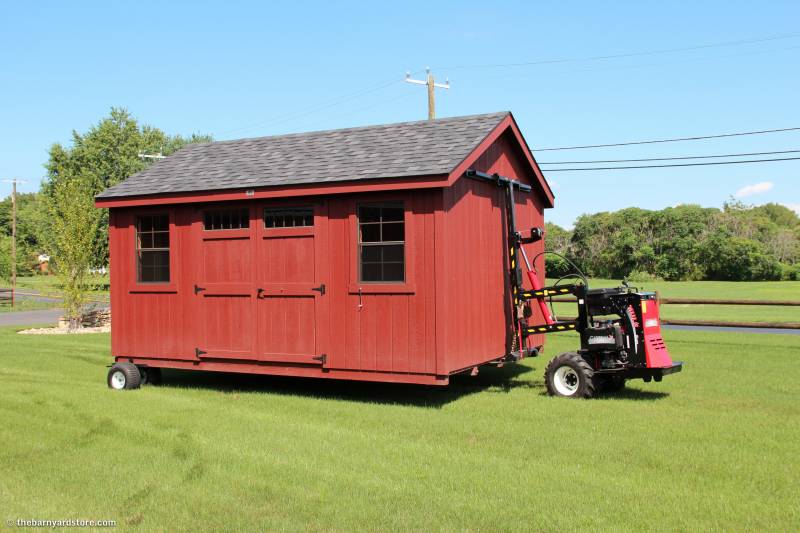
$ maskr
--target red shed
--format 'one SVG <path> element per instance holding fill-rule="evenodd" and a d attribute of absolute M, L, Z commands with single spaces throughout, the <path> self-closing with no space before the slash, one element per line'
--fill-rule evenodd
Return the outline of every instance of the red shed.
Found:
<path fill-rule="evenodd" d="M 97 196 L 95 205 L 110 209 L 112 352 L 115 361 L 135 364 L 143 372 L 169 368 L 445 385 L 451 375 L 503 358 L 512 348 L 503 198 L 495 184 L 464 178 L 466 170 L 500 174 L 533 187 L 531 192 L 517 194 L 516 211 L 519 228 L 543 226 L 543 209 L 554 206 L 552 194 L 510 112 L 190 145 Z M 531 256 L 541 251 L 542 241 L 526 245 Z M 527 338 L 532 346 L 543 342 L 541 335 Z"/>

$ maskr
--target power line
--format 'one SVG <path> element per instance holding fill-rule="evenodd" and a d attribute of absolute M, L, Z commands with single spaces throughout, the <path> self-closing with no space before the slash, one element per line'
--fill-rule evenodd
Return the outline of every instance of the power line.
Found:
<path fill-rule="evenodd" d="M 539 162 L 540 165 L 584 164 L 613 163 L 641 162 L 654 161 L 688 160 L 695 159 L 702 159 L 751 156 L 784 154 L 791 153 L 798 153 L 800 150 L 785 150 L 783 151 L 757 152 L 714 155 L 692 156 L 653 158 L 625 159 L 609 160 L 573 161 L 555 161 Z"/>
<path fill-rule="evenodd" d="M 713 135 L 699 136 L 653 140 L 623 142 L 617 143 L 563 147 L 555 147 L 534 149 L 534 152 L 572 150 L 637 145 L 662 143 L 699 140 L 719 138 L 742 136 L 782 132 L 795 131 L 800 130 L 800 127 L 786 128 L 730 133 Z"/>
<path fill-rule="evenodd" d="M 639 169 L 657 168 L 678 167 L 704 166 L 715 165 L 739 164 L 750 163 L 774 162 L 781 161 L 800 160 L 800 157 L 790 157 L 786 158 L 763 159 L 755 160 L 733 161 L 694 163 L 673 164 L 653 165 L 627 166 L 605 167 L 578 168 L 542 169 L 542 172 L 588 171 Z"/>
<path fill-rule="evenodd" d="M 599 61 L 613 59 L 664 54 L 695 50 L 752 44 L 771 41 L 795 38 L 800 34 L 794 33 L 792 34 L 781 34 L 759 38 L 711 43 L 676 48 L 645 51 L 640 51 L 616 54 L 592 56 L 580 58 L 563 58 L 538 60 L 499 64 L 483 64 L 463 65 L 448 67 L 436 67 L 441 70 L 451 70 L 518 67 L 531 66 L 547 64 L 577 62 Z"/>

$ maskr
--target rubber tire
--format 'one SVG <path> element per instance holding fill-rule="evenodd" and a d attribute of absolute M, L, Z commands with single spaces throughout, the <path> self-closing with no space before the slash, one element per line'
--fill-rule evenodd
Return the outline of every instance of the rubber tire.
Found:
<path fill-rule="evenodd" d="M 125 377 L 125 384 L 122 390 L 130 390 L 139 388 L 141 384 L 141 375 L 137 366 L 131 363 L 115 363 L 109 370 L 107 378 L 107 384 L 109 388 L 116 389 L 112 385 L 112 375 L 118 371 L 122 372 Z"/>
<path fill-rule="evenodd" d="M 161 383 L 161 369 L 156 367 L 137 366 L 141 376 L 140 383 L 141 386 L 148 385 L 157 385 Z"/>
<path fill-rule="evenodd" d="M 593 397 L 596 391 L 596 386 L 594 380 L 594 370 L 580 355 L 574 352 L 566 352 L 557 356 L 550 361 L 545 370 L 544 378 L 548 394 L 552 396 L 557 396 L 571 398 L 589 398 Z M 554 381 L 554 377 L 557 370 L 563 366 L 568 366 L 574 370 L 578 377 L 579 382 L 575 392 L 571 395 L 565 395 L 560 393 L 555 386 Z"/>

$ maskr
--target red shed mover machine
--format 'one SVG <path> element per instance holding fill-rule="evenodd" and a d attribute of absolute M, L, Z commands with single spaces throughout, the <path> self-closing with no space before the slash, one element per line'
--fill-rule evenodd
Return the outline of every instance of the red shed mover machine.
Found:
<path fill-rule="evenodd" d="M 550 394 L 588 398 L 598 387 L 619 388 L 627 378 L 658 379 L 682 367 L 671 361 L 660 335 L 657 303 L 653 295 L 626 288 L 589 290 L 586 282 L 543 288 L 543 209 L 553 206 L 553 195 L 509 112 L 465 117 L 191 145 L 98 195 L 96 205 L 110 209 L 112 352 L 114 359 L 107 382 L 114 389 L 129 389 L 159 378 L 162 368 L 445 385 L 453 374 L 476 371 L 481 365 L 511 362 L 540 353 L 546 332 L 580 331 L 581 349 L 555 358 L 545 372 Z M 563 294 L 575 294 L 579 312 L 576 321 L 555 321 L 544 299 Z M 516 226 L 534 229 L 523 237 Z"/>

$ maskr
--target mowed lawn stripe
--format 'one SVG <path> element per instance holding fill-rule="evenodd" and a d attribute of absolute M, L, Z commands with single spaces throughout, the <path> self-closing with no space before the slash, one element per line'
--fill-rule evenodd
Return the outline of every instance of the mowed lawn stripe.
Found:
<path fill-rule="evenodd" d="M 572 401 L 544 396 L 542 372 L 550 356 L 577 346 L 577 338 L 569 333 L 550 336 L 544 357 L 455 379 L 448 389 L 213 374 L 169 373 L 165 385 L 124 392 L 107 390 L 104 375 L 110 359 L 108 335 L 58 336 L 20 336 L 7 328 L 0 330 L 0 469 L 0 509 L 10 518 L 113 518 L 120 523 L 164 530 L 272 528 L 282 530 L 366 530 L 687 529 L 797 529 L 796 490 L 800 403 L 800 344 L 791 336 L 702 333 L 671 331 L 664 335 L 675 358 L 687 362 L 684 372 L 658 383 L 633 382 L 624 393 L 588 401 Z"/>

